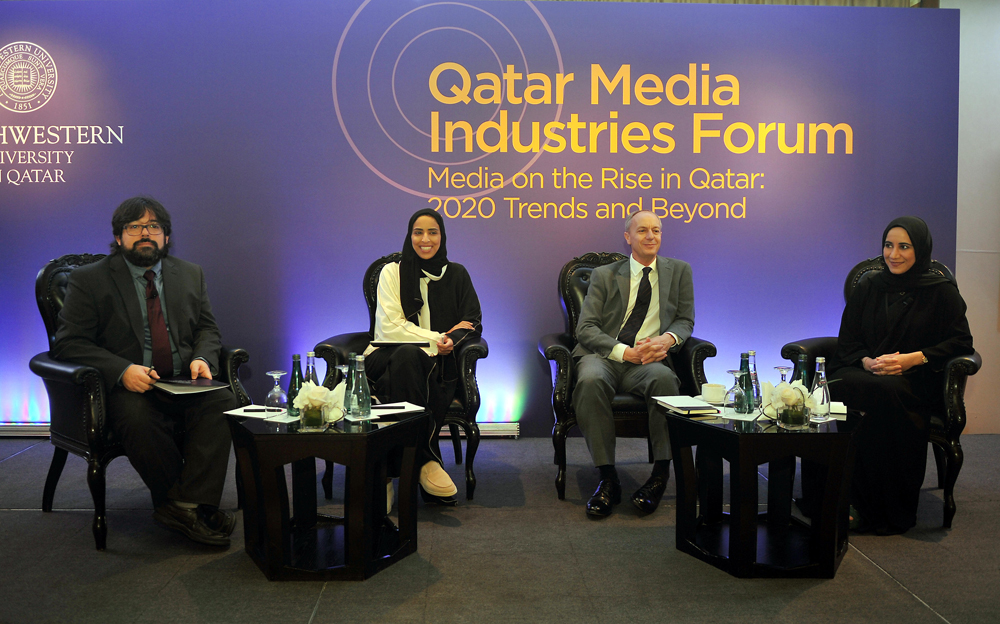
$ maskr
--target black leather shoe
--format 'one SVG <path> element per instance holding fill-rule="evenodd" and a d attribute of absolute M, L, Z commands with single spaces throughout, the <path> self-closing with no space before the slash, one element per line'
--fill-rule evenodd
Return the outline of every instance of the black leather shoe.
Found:
<path fill-rule="evenodd" d="M 236 517 L 234 513 L 230 511 L 219 509 L 213 506 L 201 505 L 199 509 L 202 520 L 212 530 L 222 534 L 227 537 L 231 535 L 236 525 Z"/>
<path fill-rule="evenodd" d="M 589 500 L 586 507 L 586 512 L 588 516 L 597 517 L 606 517 L 612 514 L 613 505 L 621 503 L 621 489 L 620 482 L 610 479 L 603 479 L 594 494 Z"/>
<path fill-rule="evenodd" d="M 200 517 L 197 508 L 182 508 L 172 501 L 155 509 L 153 516 L 154 520 L 166 528 L 179 532 L 194 541 L 204 544 L 228 548 L 230 544 L 229 537 L 210 528 Z"/>
<path fill-rule="evenodd" d="M 641 511 L 648 514 L 655 511 L 664 493 L 668 479 L 668 475 L 654 475 L 649 478 L 646 483 L 635 492 L 631 499 L 634 505 Z"/>
<path fill-rule="evenodd" d="M 453 496 L 448 496 L 446 497 L 433 495 L 427 492 L 422 486 L 418 486 L 421 496 L 425 503 L 443 506 L 448 506 L 452 507 L 457 506 L 457 499 Z"/>
<path fill-rule="evenodd" d="M 376 528 L 377 536 L 375 546 L 375 556 L 379 558 L 390 556 L 400 548 L 399 529 L 387 515 Z"/>

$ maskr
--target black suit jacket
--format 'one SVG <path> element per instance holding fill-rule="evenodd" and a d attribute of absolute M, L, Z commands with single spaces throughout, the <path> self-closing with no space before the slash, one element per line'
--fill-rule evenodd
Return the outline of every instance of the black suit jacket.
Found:
<path fill-rule="evenodd" d="M 128 366 L 143 363 L 144 327 L 142 313 L 131 273 L 121 255 L 117 254 L 72 271 L 69 281 L 64 305 L 59 315 L 59 326 L 51 356 L 57 359 L 92 366 L 100 371 L 108 388 L 114 385 Z M 181 374 L 185 375 L 193 358 L 203 358 L 208 362 L 213 374 L 217 375 L 221 345 L 221 337 L 210 307 L 203 271 L 198 265 L 168 256 L 162 259 L 163 290 L 170 333 L 181 359 Z"/>

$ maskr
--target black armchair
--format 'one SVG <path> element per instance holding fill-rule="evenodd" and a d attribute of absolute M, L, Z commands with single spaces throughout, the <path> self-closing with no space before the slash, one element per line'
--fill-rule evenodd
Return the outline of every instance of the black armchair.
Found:
<path fill-rule="evenodd" d="M 32 357 L 29 368 L 42 378 L 46 387 L 50 406 L 50 438 L 55 450 L 44 487 L 42 508 L 44 512 L 51 512 L 55 490 L 69 451 L 88 461 L 88 483 L 94 503 L 95 510 L 92 528 L 98 550 L 105 550 L 107 531 L 105 497 L 105 469 L 112 460 L 124 454 L 124 450 L 107 424 L 104 382 L 96 368 L 59 361 L 51 358 L 47 351 Z M 47 263 L 36 277 L 36 300 L 45 325 L 50 350 L 54 343 L 59 313 L 62 308 L 70 274 L 75 268 L 101 260 L 104 254 L 63 255 Z M 219 379 L 228 383 L 242 405 L 250 404 L 250 399 L 239 380 L 238 368 L 250 358 L 245 350 L 223 348 Z"/>
<path fill-rule="evenodd" d="M 981 355 L 976 352 L 971 355 L 953 358 L 946 364 L 943 391 L 945 409 L 944 413 L 932 415 L 930 423 L 930 440 L 934 453 L 938 479 L 938 487 L 944 489 L 944 528 L 950 528 L 955 514 L 954 487 L 965 458 L 960 441 L 960 436 L 966 424 L 966 411 L 964 401 L 964 393 L 968 376 L 976 374 L 982 365 Z M 795 366 L 792 379 L 800 374 L 798 359 L 799 354 L 806 354 L 808 358 L 806 373 L 810 381 L 814 370 L 816 357 L 823 356 L 829 360 L 837 351 L 839 340 L 835 337 L 819 337 L 788 343 L 782 347 L 781 356 L 793 362 Z M 846 302 L 862 278 L 871 272 L 885 270 L 884 259 L 880 256 L 859 262 L 848 274 L 844 288 L 844 297 Z M 932 261 L 931 269 L 957 284 L 954 276 L 948 267 L 937 261 Z"/>
<path fill-rule="evenodd" d="M 538 349 L 550 362 L 553 384 L 552 404 L 555 420 L 552 436 L 555 453 L 554 463 L 558 466 L 556 485 L 559 500 L 565 498 L 566 466 L 566 436 L 577 423 L 572 404 L 572 394 L 575 383 L 572 351 L 576 344 L 575 331 L 585 296 L 589 287 L 591 273 L 597 267 L 625 259 L 624 255 L 617 253 L 591 252 L 570 261 L 561 270 L 558 282 L 558 292 L 565 322 L 565 332 L 544 335 L 539 342 Z M 716 356 L 717 350 L 714 344 L 692 336 L 682 344 L 680 350 L 670 355 L 667 361 L 680 379 L 682 393 L 694 396 L 700 393 L 701 384 L 707 381 L 704 369 L 705 358 Z M 646 437 L 649 444 L 649 461 L 653 461 L 651 444 L 648 440 L 648 409 L 643 399 L 627 393 L 618 393 L 612 401 L 616 435 L 620 437 Z"/>
<path fill-rule="evenodd" d="M 454 449 L 456 464 L 462 464 L 462 452 L 459 426 L 465 432 L 467 441 L 465 464 L 467 499 L 472 501 L 476 484 L 473 466 L 480 439 L 480 431 L 476 419 L 481 402 L 476 376 L 477 361 L 488 356 L 488 343 L 482 337 L 469 337 L 456 350 L 461 378 L 455 397 L 443 422 L 449 427 Z M 402 254 L 398 252 L 379 258 L 371 264 L 364 275 L 363 291 L 369 314 L 369 330 L 365 332 L 339 334 L 317 344 L 314 349 L 315 353 L 326 361 L 328 367 L 323 384 L 332 389 L 340 380 L 340 373 L 335 367 L 346 363 L 348 354 L 352 352 L 360 354 L 366 350 L 374 335 L 375 315 L 379 277 L 383 267 L 387 264 L 400 261 Z M 327 461 L 327 468 L 322 481 L 326 498 L 332 498 L 332 465 Z M 440 456 L 439 441 L 440 429 L 433 433 L 432 445 Z"/>

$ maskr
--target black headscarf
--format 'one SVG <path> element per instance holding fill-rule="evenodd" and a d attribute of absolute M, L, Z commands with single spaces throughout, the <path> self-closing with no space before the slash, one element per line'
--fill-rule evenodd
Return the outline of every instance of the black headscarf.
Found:
<path fill-rule="evenodd" d="M 448 264 L 446 242 L 447 238 L 443 220 L 439 213 L 431 209 L 422 209 L 413 214 L 409 221 L 406 235 L 402 249 L 402 256 L 399 269 L 400 291 L 400 302 L 406 319 L 412 322 L 416 322 L 417 317 L 424 304 L 420 292 L 419 280 L 424 277 L 423 270 L 433 275 L 440 275 L 444 267 Z M 440 247 L 434 257 L 425 260 L 419 257 L 413 246 L 411 236 L 415 222 L 420 216 L 429 216 L 435 219 L 440 229 L 441 239 Z"/>
<path fill-rule="evenodd" d="M 882 290 L 893 292 L 904 292 L 919 288 L 923 288 L 944 282 L 950 281 L 940 274 L 930 270 L 933 245 L 932 238 L 926 223 L 919 217 L 907 216 L 894 219 L 884 230 L 881 241 L 884 254 L 886 238 L 890 230 L 897 227 L 903 228 L 909 235 L 916 257 L 915 263 L 907 272 L 897 275 L 892 273 L 887 267 L 874 277 L 874 284 Z"/>

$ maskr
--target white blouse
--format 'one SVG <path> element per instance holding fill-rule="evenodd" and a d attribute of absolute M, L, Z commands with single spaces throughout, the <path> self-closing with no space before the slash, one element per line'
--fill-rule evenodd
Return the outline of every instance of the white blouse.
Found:
<path fill-rule="evenodd" d="M 446 265 L 439 276 L 435 276 L 424 271 L 424 277 L 419 280 L 420 293 L 424 303 L 418 315 L 418 324 L 405 319 L 399 296 L 399 263 L 385 264 L 381 272 L 378 285 L 375 318 L 374 341 L 430 341 L 430 346 L 422 349 L 431 356 L 437 356 L 437 342 L 442 340 L 445 335 L 430 329 L 430 303 L 428 299 L 428 284 L 431 280 L 436 281 L 442 278 L 447 270 Z M 370 345 L 363 354 L 368 355 L 378 347 Z"/>

